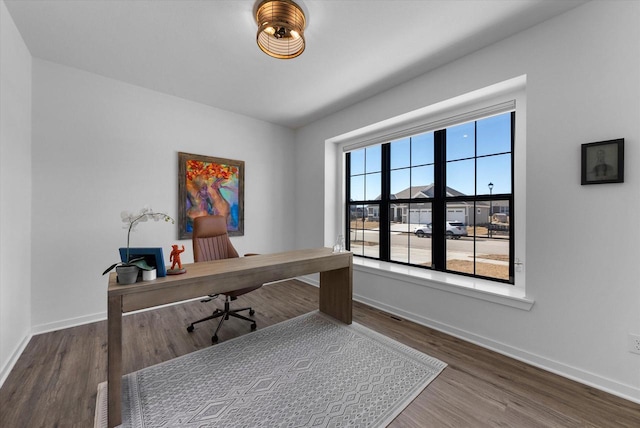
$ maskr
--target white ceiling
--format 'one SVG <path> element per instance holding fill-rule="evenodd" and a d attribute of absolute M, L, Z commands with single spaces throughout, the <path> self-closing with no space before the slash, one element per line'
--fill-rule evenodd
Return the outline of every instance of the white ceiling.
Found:
<path fill-rule="evenodd" d="M 294 60 L 278 60 L 261 53 L 255 42 L 257 27 L 252 13 L 257 3 L 253 0 L 48 0 L 5 0 L 8 9 L 32 55 L 41 58 L 158 91 L 289 127 L 297 128 L 376 94 L 582 4 L 586 0 L 386 0 L 298 0 L 307 16 L 306 51 Z"/>

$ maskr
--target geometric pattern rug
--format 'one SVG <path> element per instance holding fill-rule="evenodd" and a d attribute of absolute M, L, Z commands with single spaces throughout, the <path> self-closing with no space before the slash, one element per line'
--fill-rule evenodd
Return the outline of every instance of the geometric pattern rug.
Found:
<path fill-rule="evenodd" d="M 356 323 L 346 325 L 318 311 L 309 313 L 124 376 L 122 389 L 123 427 L 199 427 L 385 427 L 446 367 L 445 363 Z M 96 410 L 96 426 L 106 426 L 106 382 L 100 384 Z"/>

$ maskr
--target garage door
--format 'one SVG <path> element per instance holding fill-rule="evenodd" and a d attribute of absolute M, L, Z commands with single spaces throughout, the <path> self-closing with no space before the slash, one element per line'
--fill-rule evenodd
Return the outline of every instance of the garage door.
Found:
<path fill-rule="evenodd" d="M 431 209 L 415 209 L 409 211 L 409 222 L 413 224 L 423 224 L 425 225 L 431 223 L 432 213 Z"/>
<path fill-rule="evenodd" d="M 466 218 L 465 217 L 465 210 L 463 209 L 447 209 L 447 216 L 446 220 L 449 221 L 456 221 L 465 223 Z"/>

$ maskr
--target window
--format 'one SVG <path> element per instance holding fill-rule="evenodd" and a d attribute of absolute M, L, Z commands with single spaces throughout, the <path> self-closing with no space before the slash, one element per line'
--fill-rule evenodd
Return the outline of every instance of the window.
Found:
<path fill-rule="evenodd" d="M 352 230 L 350 240 L 355 248 L 359 248 L 358 255 L 366 256 L 375 258 L 379 258 L 379 230 L 381 185 L 382 179 L 381 156 L 381 146 L 373 146 L 355 152 L 349 155 L 349 179 L 350 199 L 360 202 L 349 204 L 349 216 Z"/>
<path fill-rule="evenodd" d="M 514 263 L 513 156 L 515 112 L 507 112 L 450 126 L 446 128 L 404 137 L 386 143 L 353 150 L 346 154 L 347 236 L 347 247 L 354 255 L 514 284 Z"/>

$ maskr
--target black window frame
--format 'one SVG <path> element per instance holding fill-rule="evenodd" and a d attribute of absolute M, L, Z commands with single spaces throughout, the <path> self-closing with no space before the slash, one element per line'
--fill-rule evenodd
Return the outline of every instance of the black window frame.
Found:
<path fill-rule="evenodd" d="M 351 200 L 350 184 L 351 172 L 350 152 L 346 152 L 345 183 L 346 206 L 345 229 L 345 243 L 347 251 L 351 249 L 350 237 L 352 214 L 352 207 L 379 205 L 379 258 L 354 253 L 354 256 L 448 273 L 484 279 L 497 282 L 515 285 L 515 207 L 514 203 L 515 189 L 515 111 L 501 113 L 510 113 L 511 125 L 511 145 L 509 153 L 511 164 L 511 194 L 476 194 L 459 196 L 447 196 L 446 175 L 447 158 L 446 153 L 446 131 L 455 125 L 433 131 L 434 135 L 434 196 L 425 200 L 407 199 L 391 199 L 390 189 L 391 167 L 391 142 L 381 143 L 381 196 L 374 200 Z M 476 242 L 474 238 L 474 274 L 450 270 L 446 266 L 446 216 L 447 204 L 453 202 L 462 202 L 475 204 L 472 212 L 476 213 L 476 203 L 489 201 L 493 202 L 506 201 L 509 205 L 509 280 L 480 275 L 475 272 Z M 391 260 L 390 223 L 390 205 L 413 204 L 430 201 L 432 212 L 432 266 L 424 266 Z M 477 156 L 477 148 L 473 160 L 497 154 Z M 487 117 L 473 119 L 476 124 Z"/>

